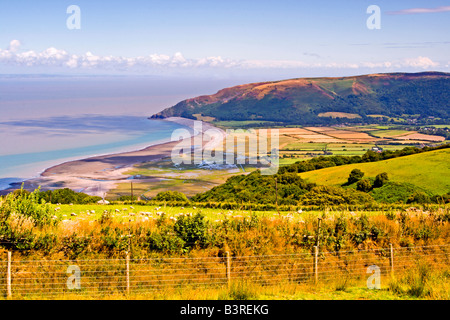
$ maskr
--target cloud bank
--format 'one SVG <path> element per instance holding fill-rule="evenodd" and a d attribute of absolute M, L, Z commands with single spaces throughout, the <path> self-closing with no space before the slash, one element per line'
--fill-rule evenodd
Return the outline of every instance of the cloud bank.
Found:
<path fill-rule="evenodd" d="M 64 50 L 51 47 L 41 52 L 31 51 L 20 51 L 21 42 L 13 39 L 7 49 L 0 49 L 0 64 L 12 66 L 33 67 L 49 67 L 62 68 L 70 70 L 106 70 L 132 72 L 136 71 L 143 72 L 159 70 L 222 69 L 297 69 L 358 69 L 362 68 L 371 69 L 388 69 L 402 68 L 427 69 L 439 67 L 439 63 L 428 57 L 413 57 L 394 61 L 374 62 L 340 63 L 331 62 L 327 63 L 309 63 L 297 60 L 237 60 L 225 59 L 219 56 L 194 59 L 187 59 L 179 52 L 171 56 L 163 54 L 153 54 L 146 56 L 131 57 L 111 56 L 99 56 L 90 52 L 80 55 L 71 54 Z"/>

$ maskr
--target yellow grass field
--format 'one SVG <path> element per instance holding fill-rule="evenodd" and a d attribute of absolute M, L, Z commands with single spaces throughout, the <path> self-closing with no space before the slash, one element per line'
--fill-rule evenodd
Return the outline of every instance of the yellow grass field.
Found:
<path fill-rule="evenodd" d="M 317 116 L 321 117 L 325 117 L 340 118 L 346 118 L 353 119 L 360 118 L 362 117 L 357 114 L 355 114 L 340 112 L 328 112 L 324 113 L 321 113 Z"/>

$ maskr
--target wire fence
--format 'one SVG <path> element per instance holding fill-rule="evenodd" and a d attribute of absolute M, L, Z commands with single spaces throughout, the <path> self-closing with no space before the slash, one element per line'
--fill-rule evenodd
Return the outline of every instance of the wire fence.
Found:
<path fill-rule="evenodd" d="M 377 266 L 380 276 L 387 276 L 393 273 L 400 274 L 421 263 L 425 264 L 434 270 L 450 270 L 450 245 L 390 248 L 333 252 L 321 252 L 317 249 L 312 252 L 289 254 L 253 256 L 232 256 L 192 258 L 165 258 L 133 259 L 127 254 L 124 259 L 68 260 L 17 260 L 12 254 L 0 261 L 0 295 L 11 298 L 56 297 L 67 295 L 92 296 L 105 296 L 113 294 L 131 294 L 148 293 L 168 289 L 183 289 L 203 287 L 225 287 L 235 282 L 244 281 L 266 286 L 277 285 L 284 283 L 298 283 L 335 281 L 337 279 L 367 279 L 370 275 L 367 267 Z"/>

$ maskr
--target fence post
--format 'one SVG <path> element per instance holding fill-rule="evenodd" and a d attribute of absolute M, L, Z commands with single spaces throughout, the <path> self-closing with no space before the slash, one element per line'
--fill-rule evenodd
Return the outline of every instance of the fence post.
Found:
<path fill-rule="evenodd" d="M 319 246 L 320 238 L 321 224 L 322 218 L 318 218 L 317 236 L 316 237 L 316 244 L 317 248 Z"/>
<path fill-rule="evenodd" d="M 394 274 L 394 253 L 393 246 L 390 242 L 389 246 L 390 252 L 390 268 L 391 276 L 395 275 Z"/>
<path fill-rule="evenodd" d="M 130 258 L 128 250 L 126 253 L 126 285 L 127 295 L 131 294 L 130 293 Z"/>
<path fill-rule="evenodd" d="M 231 281 L 231 263 L 230 254 L 227 250 L 226 255 L 226 275 L 227 279 L 228 287 L 230 287 Z"/>
<path fill-rule="evenodd" d="M 318 282 L 318 258 L 319 250 L 318 246 L 314 246 L 314 268 L 315 284 L 319 283 Z"/>
<path fill-rule="evenodd" d="M 8 252 L 7 255 L 8 256 L 7 263 L 7 279 L 6 283 L 7 291 L 7 298 L 10 299 L 12 298 L 11 281 L 11 268 L 12 252 Z"/>

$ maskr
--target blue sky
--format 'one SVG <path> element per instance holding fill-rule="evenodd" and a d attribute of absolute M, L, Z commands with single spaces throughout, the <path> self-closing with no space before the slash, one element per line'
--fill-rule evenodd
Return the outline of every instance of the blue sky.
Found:
<path fill-rule="evenodd" d="M 2 0 L 0 4 L 0 73 L 17 73 L 152 74 L 233 77 L 248 75 L 275 78 L 299 76 L 329 76 L 384 72 L 404 71 L 413 72 L 429 70 L 450 71 L 450 1 L 416 1 L 355 0 L 327 1 L 277 0 L 234 0 L 220 1 L 204 0 L 164 1 L 134 0 L 122 1 L 80 0 L 62 1 Z M 368 5 L 378 5 L 381 10 L 381 30 L 369 30 L 365 24 L 369 16 L 366 12 Z M 66 25 L 68 5 L 78 5 L 81 10 L 81 30 L 69 30 Z"/>

